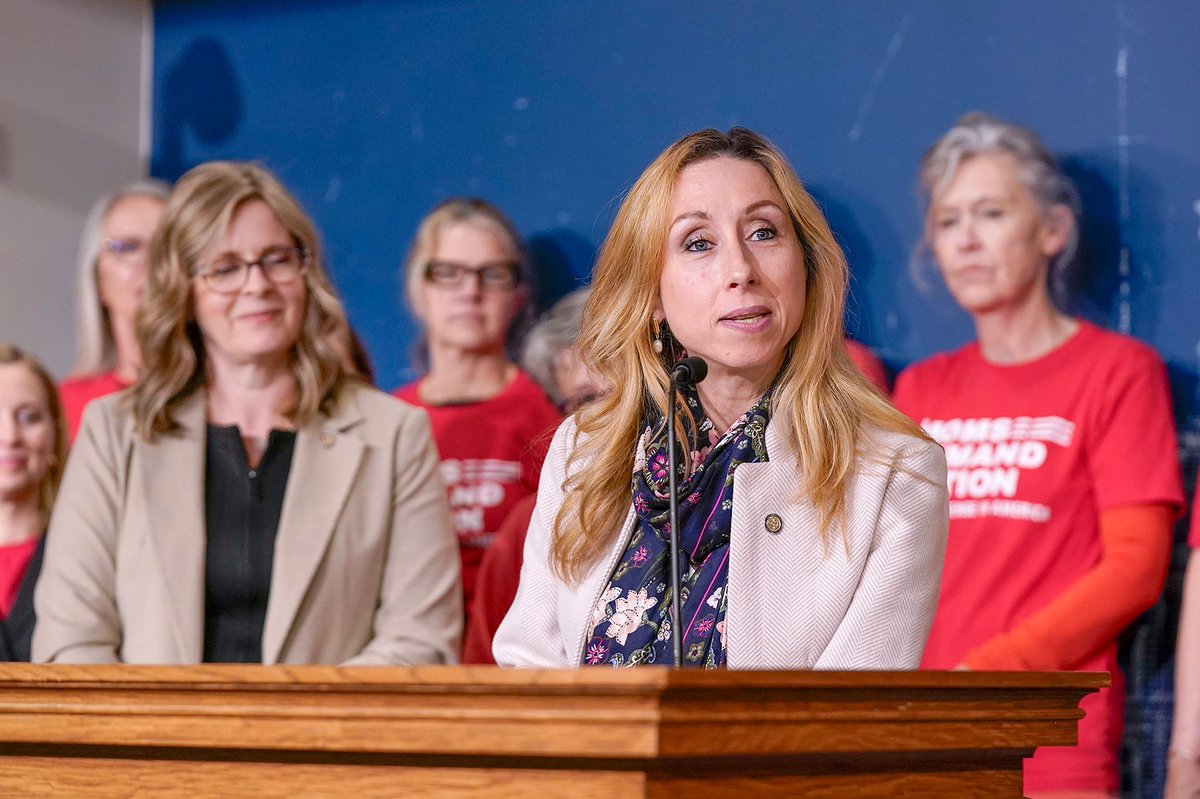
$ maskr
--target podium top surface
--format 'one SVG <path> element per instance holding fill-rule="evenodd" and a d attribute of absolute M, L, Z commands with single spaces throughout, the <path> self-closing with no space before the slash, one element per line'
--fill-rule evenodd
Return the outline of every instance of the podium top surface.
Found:
<path fill-rule="evenodd" d="M 596 667 L 548 670 L 471 666 L 365 667 L 212 664 L 184 666 L 157 666 L 116 664 L 81 665 L 4 663 L 0 665 L 0 691 L 21 687 L 78 687 L 209 688 L 275 690 L 310 690 L 319 686 L 326 690 L 498 692 L 538 693 L 647 692 L 728 689 L 863 689 L 888 690 L 1073 689 L 1088 692 L 1112 684 L 1107 672 L 860 671 L 856 672 L 794 671 L 677 670 L 664 667 L 617 669 Z"/>
<path fill-rule="evenodd" d="M 1108 673 L 980 672 L 804 672 L 671 670 L 663 667 L 526 670 L 485 667 L 356 667 L 223 665 L 173 666 L 4 664 L 0 666 L 0 747 L 69 747 L 152 747 L 182 751 L 211 750 L 354 753 L 393 757 L 564 757 L 582 760 L 790 756 L 823 757 L 854 752 L 958 752 L 954 757 L 1005 750 L 1019 759 L 1039 745 L 1073 745 L 1082 697 L 1110 683 Z"/>

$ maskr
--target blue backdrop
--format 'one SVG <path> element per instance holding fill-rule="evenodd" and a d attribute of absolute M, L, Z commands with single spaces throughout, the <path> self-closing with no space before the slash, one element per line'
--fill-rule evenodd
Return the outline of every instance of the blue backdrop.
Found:
<path fill-rule="evenodd" d="M 1200 47 L 1200 3 L 1162 0 L 1011 0 L 1001 4 L 939 0 L 729 3 L 723 0 L 566 2 L 478 0 L 197 0 L 157 3 L 155 11 L 153 172 L 167 179 L 212 158 L 260 159 L 294 189 L 324 232 L 333 274 L 387 389 L 412 377 L 407 356 L 414 332 L 400 298 L 399 267 L 417 221 L 435 203 L 451 195 L 480 194 L 504 208 L 530 240 L 543 272 L 541 303 L 585 280 L 622 193 L 660 150 L 684 133 L 707 126 L 749 125 L 779 143 L 823 205 L 851 261 L 856 281 L 848 313 L 849 329 L 896 367 L 970 339 L 970 324 L 937 283 L 920 291 L 909 276 L 910 255 L 921 230 L 913 178 L 922 150 L 963 112 L 980 108 L 1034 127 L 1062 158 L 1084 193 L 1086 266 L 1075 280 L 1078 312 L 1150 342 L 1170 364 L 1189 481 L 1200 440 L 1196 373 L 1200 350 L 1200 317 L 1193 311 L 1200 292 Z M 1162 610 L 1130 645 L 1145 667 L 1134 671 L 1130 730 L 1159 738 L 1169 698 L 1169 614 Z M 1132 779 L 1152 783 L 1158 778 L 1134 741 Z M 1139 782 L 1136 795 L 1154 794 Z"/>

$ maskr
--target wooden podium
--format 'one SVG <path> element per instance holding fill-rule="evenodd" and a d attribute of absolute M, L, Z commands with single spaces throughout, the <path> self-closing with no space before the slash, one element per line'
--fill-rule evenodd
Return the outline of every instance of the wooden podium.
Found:
<path fill-rule="evenodd" d="M 861 673 L 674 671 L 661 668 L 530 671 L 478 667 L 366 668 L 227 666 L 163 667 L 0 665 L 0 797 L 255 797 L 679 797 L 922 797 L 1020 797 L 1022 760 L 1038 746 L 1075 744 L 1080 698 L 1110 682 L 1104 673 Z"/>

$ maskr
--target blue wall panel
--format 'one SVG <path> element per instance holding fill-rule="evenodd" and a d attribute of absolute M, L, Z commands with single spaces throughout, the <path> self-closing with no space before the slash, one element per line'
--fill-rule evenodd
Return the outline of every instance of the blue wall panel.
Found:
<path fill-rule="evenodd" d="M 856 281 L 847 317 L 852 332 L 878 350 L 893 368 L 970 339 L 972 327 L 931 274 L 929 289 L 918 289 L 908 271 L 920 227 L 914 183 L 917 160 L 930 142 L 963 112 L 980 108 L 1033 126 L 1062 157 L 1084 192 L 1086 266 L 1075 279 L 1078 312 L 1152 343 L 1170 364 L 1189 482 L 1200 445 L 1200 316 L 1195 311 L 1200 284 L 1200 3 L 1163 0 L 1010 0 L 1000 3 L 929 0 L 730 3 L 724 0 L 579 2 L 476 0 L 194 0 L 156 4 L 154 68 L 154 174 L 172 179 L 200 161 L 217 158 L 260 159 L 295 190 L 323 230 L 334 276 L 387 389 L 411 377 L 407 354 L 414 332 L 401 303 L 398 269 L 418 219 L 435 203 L 452 195 L 480 194 L 506 209 L 529 238 L 543 268 L 542 303 L 585 279 L 623 191 L 662 148 L 682 134 L 704 126 L 750 125 L 779 143 L 823 205 L 850 258 Z M 1129 795 L 1157 796 L 1163 737 L 1170 710 L 1170 645 L 1174 623 L 1170 598 L 1130 633 Z"/>
<path fill-rule="evenodd" d="M 979 107 L 1028 123 L 1065 157 L 1087 190 L 1091 260 L 1083 284 L 1086 314 L 1145 337 L 1184 371 L 1194 372 L 1200 329 L 1187 311 L 1200 285 L 1196 201 L 1200 196 L 1200 118 L 1194 97 L 1200 84 L 1200 5 L 1183 3 L 1043 2 L 1019 0 L 1001 5 L 948 2 L 601 3 L 527 2 L 224 2 L 161 3 L 156 12 L 154 172 L 168 178 L 207 158 L 259 158 L 278 171 L 302 197 L 326 234 L 333 268 L 355 323 L 363 329 L 386 386 L 408 377 L 406 347 L 412 335 L 399 302 L 398 266 L 418 218 L 434 203 L 452 194 L 481 194 L 506 208 L 548 264 L 543 297 L 557 295 L 585 275 L 622 192 L 656 153 L 679 135 L 700 127 L 744 124 L 763 131 L 781 145 L 824 204 L 856 270 L 851 330 L 897 365 L 969 339 L 969 323 L 936 286 L 922 294 L 908 278 L 909 254 L 920 230 L 913 189 L 916 161 L 930 141 L 964 111 Z M 1129 277 L 1118 275 L 1121 246 L 1128 248 Z"/>

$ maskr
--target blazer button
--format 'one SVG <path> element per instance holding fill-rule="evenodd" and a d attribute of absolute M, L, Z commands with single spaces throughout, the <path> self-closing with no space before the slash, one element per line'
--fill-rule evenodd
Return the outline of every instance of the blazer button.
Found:
<path fill-rule="evenodd" d="M 764 526 L 767 532 L 773 534 L 778 534 L 783 529 L 783 522 L 780 516 L 775 513 L 769 513 L 764 520 Z"/>
<path fill-rule="evenodd" d="M 324 447 L 329 448 L 333 446 L 335 439 L 334 435 L 330 433 L 326 432 L 321 434 L 320 438 L 320 442 Z"/>

